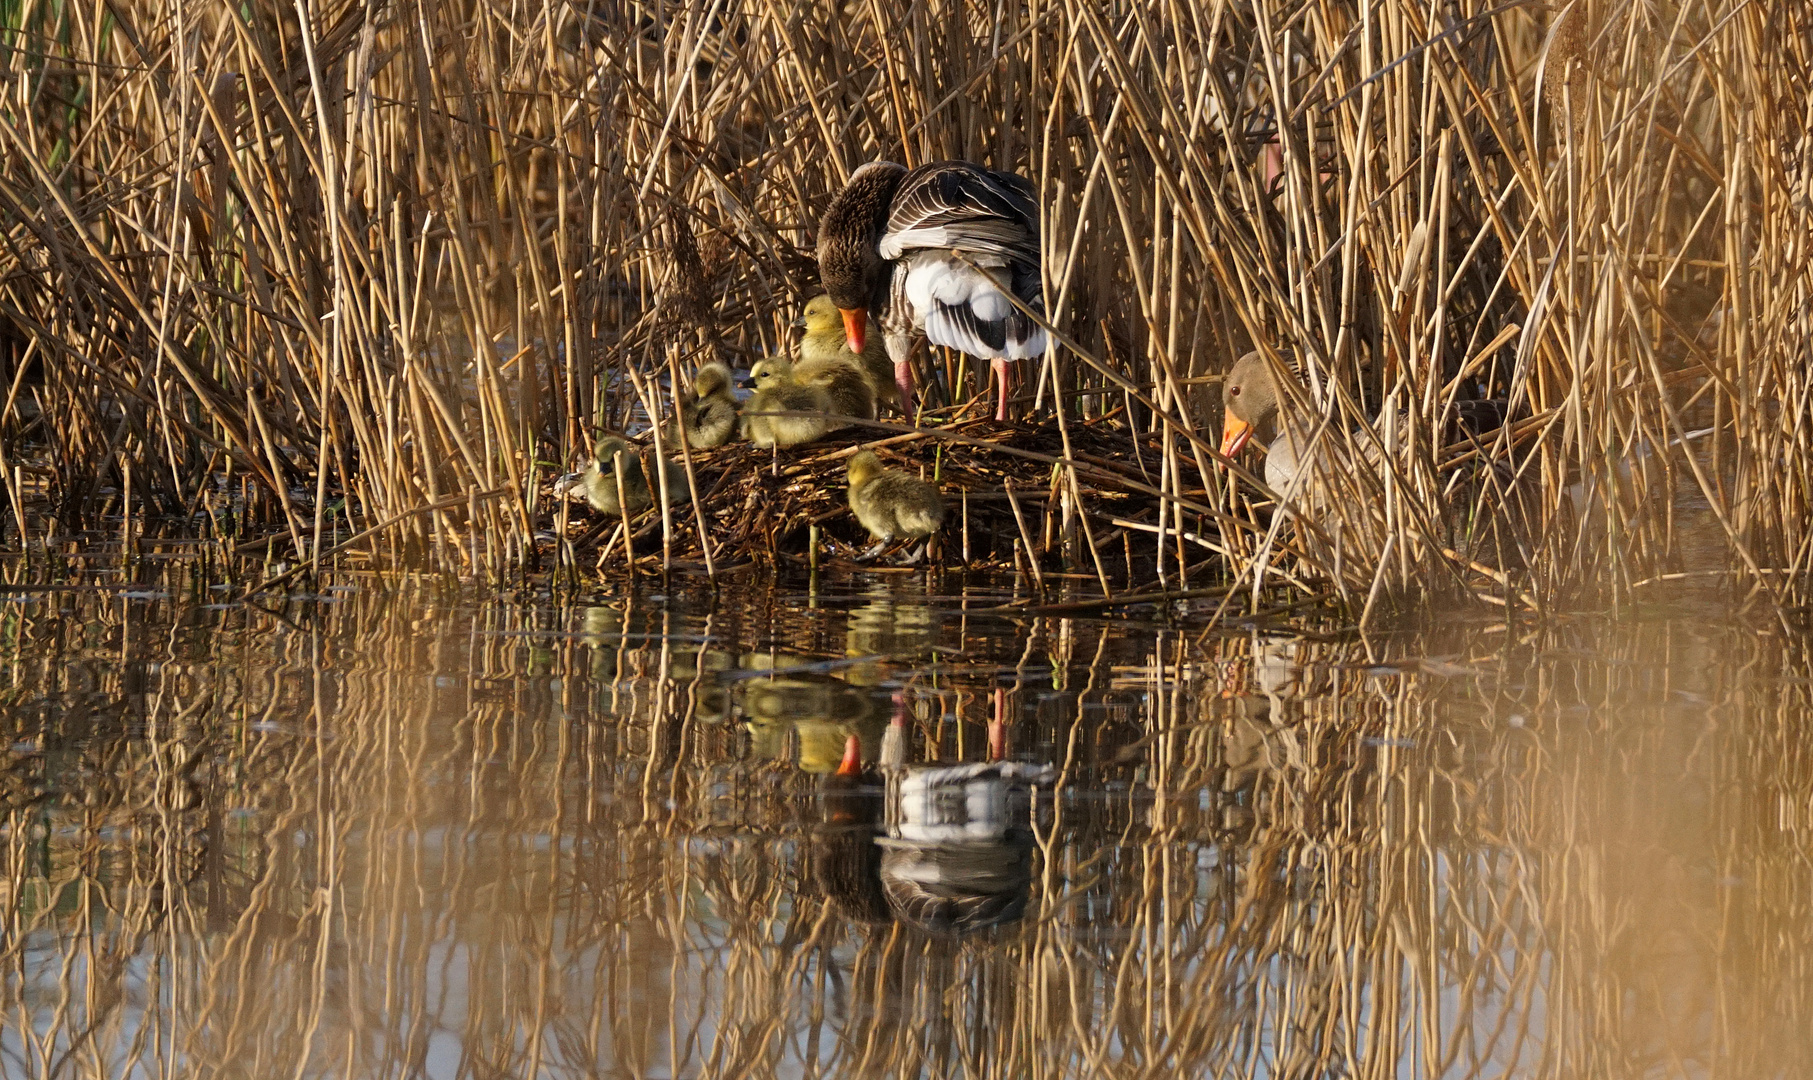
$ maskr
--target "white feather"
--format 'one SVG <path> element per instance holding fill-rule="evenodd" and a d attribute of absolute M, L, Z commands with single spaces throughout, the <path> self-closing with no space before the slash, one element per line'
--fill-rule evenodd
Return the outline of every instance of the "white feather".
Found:
<path fill-rule="evenodd" d="M 1011 299 L 983 272 L 944 252 L 922 251 L 912 253 L 898 263 L 906 272 L 897 287 L 912 309 L 914 323 L 923 329 L 929 341 L 983 358 L 1024 359 L 1043 354 L 1048 344 L 1043 328 L 1037 328 L 1023 340 L 1015 340 L 1010 332 L 1001 348 L 991 347 L 978 337 L 969 321 L 953 316 L 949 308 L 966 308 L 977 322 L 998 324 L 1010 319 L 1016 310 Z"/>
<path fill-rule="evenodd" d="M 915 321 L 922 321 L 927 313 L 934 308 L 934 294 L 944 270 L 942 262 L 931 260 L 914 260 L 908 264 L 904 290 L 916 316 Z"/>
<path fill-rule="evenodd" d="M 1016 343 L 1011 337 L 1007 340 L 1004 352 L 1005 358 L 1012 360 L 1027 359 L 1043 354 L 1047 347 L 1046 331 L 1040 326 L 1023 342 Z"/>
<path fill-rule="evenodd" d="M 904 252 L 914 249 L 937 248 L 950 248 L 953 244 L 949 229 L 942 227 L 927 227 L 901 230 L 884 234 L 878 243 L 878 252 L 883 260 L 897 260 Z"/>
<path fill-rule="evenodd" d="M 905 291 L 919 318 L 928 316 L 936 302 L 948 305 L 973 304 L 979 296 L 993 296 L 996 302 L 1004 302 L 987 278 L 962 262 L 926 251 L 909 259 Z"/>
<path fill-rule="evenodd" d="M 988 287 L 987 282 L 973 271 L 959 263 L 945 263 L 943 273 L 935 279 L 933 294 L 936 299 L 948 305 L 971 304 L 979 291 Z"/>
<path fill-rule="evenodd" d="M 928 340 L 934 344 L 946 346 L 973 356 L 991 358 L 997 353 L 968 331 L 966 326 L 947 317 L 942 309 L 935 309 L 926 316 L 924 328 Z"/>
<path fill-rule="evenodd" d="M 991 285 L 985 283 L 972 292 L 969 301 L 972 311 L 983 321 L 994 322 L 1006 319 L 1014 309 L 1010 301 Z"/>

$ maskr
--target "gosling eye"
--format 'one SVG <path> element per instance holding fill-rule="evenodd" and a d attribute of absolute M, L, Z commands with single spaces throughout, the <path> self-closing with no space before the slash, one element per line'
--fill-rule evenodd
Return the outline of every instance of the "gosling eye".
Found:
<path fill-rule="evenodd" d="M 1240 387 L 1236 385 L 1230 388 L 1228 393 L 1230 397 L 1238 397 L 1240 394 Z"/>

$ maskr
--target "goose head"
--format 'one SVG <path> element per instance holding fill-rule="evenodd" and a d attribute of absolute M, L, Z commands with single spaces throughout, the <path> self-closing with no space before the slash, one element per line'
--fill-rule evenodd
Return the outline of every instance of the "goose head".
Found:
<path fill-rule="evenodd" d="M 853 455 L 846 464 L 848 482 L 851 488 L 860 488 L 882 474 L 883 467 L 879 458 L 874 452 L 865 450 Z"/>
<path fill-rule="evenodd" d="M 1220 452 L 1223 457 L 1233 457 L 1256 435 L 1263 441 L 1271 440 L 1279 407 L 1279 388 L 1270 366 L 1256 350 L 1240 358 L 1224 376 L 1222 387 L 1224 421 Z"/>
<path fill-rule="evenodd" d="M 860 354 L 864 344 L 868 310 L 878 292 L 887 282 L 886 265 L 877 247 L 886 226 L 894 195 L 907 170 L 894 162 L 878 161 L 859 167 L 827 209 L 820 223 L 818 253 L 821 277 L 831 300 L 842 316 L 850 351 Z"/>
<path fill-rule="evenodd" d="M 810 334 L 822 334 L 837 328 L 840 322 L 840 311 L 829 295 L 821 293 L 810 300 L 805 306 L 800 316 L 793 321 L 792 325 L 797 328 L 803 328 Z"/>

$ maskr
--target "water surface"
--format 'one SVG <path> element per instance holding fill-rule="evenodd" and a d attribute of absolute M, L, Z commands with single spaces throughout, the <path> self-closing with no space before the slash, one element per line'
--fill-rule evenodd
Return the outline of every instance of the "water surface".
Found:
<path fill-rule="evenodd" d="M 651 585 L 573 603 L 379 587 L 357 578 L 314 599 L 229 606 L 208 590 L 24 591 L 2 596 L 5 978 L 0 988 L 0 1076 L 741 1077 L 749 1076 L 1786 1077 L 1813 1075 L 1813 672 L 1806 639 L 1703 619 L 1452 624 L 1417 636 L 1202 629 L 1190 623 L 976 614 L 1001 596 L 892 573 L 769 589 Z M 834 775 L 854 736 L 863 773 Z"/>

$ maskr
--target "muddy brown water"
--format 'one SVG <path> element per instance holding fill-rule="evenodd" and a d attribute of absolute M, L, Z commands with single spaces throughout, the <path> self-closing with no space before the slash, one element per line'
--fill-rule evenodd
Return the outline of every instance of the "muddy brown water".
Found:
<path fill-rule="evenodd" d="M 562 602 L 343 583 L 314 598 L 219 605 L 220 592 L 186 587 L 0 592 L 5 772 L 0 1076 L 221 1077 L 1796 1077 L 1813 1075 L 1813 653 L 1805 637 L 1687 614 L 1516 627 L 1472 621 L 1394 637 L 1203 629 L 1189 619 L 1003 618 L 974 612 L 1002 596 L 946 577 L 865 575 L 708 589 L 679 583 Z M 864 772 L 834 775 L 854 736 Z"/>

